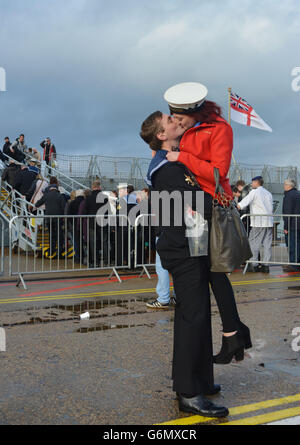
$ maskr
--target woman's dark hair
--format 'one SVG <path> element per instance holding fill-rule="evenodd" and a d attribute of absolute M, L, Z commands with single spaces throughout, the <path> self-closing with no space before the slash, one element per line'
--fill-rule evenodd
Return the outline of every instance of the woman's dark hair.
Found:
<path fill-rule="evenodd" d="M 58 184 L 58 181 L 56 177 L 52 176 L 51 175 L 49 182 L 51 184 Z"/>
<path fill-rule="evenodd" d="M 220 106 L 214 102 L 210 101 L 205 101 L 205 103 L 201 106 L 199 110 L 193 113 L 188 114 L 195 118 L 197 122 L 206 123 L 208 123 L 215 122 L 217 117 L 221 117 L 223 118 L 222 114 L 222 110 Z"/>
<path fill-rule="evenodd" d="M 127 192 L 128 194 L 133 193 L 134 189 L 133 185 L 129 184 L 128 184 L 127 188 Z"/>

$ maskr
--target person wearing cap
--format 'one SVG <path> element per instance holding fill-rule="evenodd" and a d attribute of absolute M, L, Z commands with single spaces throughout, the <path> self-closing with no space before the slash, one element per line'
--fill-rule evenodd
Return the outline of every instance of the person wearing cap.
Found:
<path fill-rule="evenodd" d="M 203 85 L 196 82 L 184 82 L 170 88 L 165 92 L 164 97 L 168 104 L 172 115 L 183 129 L 184 133 L 180 140 L 178 151 L 169 152 L 166 157 L 169 162 L 180 162 L 187 166 L 195 175 L 201 189 L 213 198 L 215 190 L 214 167 L 218 168 L 220 177 L 220 183 L 226 195 L 232 199 L 232 192 L 228 176 L 233 146 L 233 133 L 231 127 L 222 116 L 220 105 L 206 99 L 209 90 Z M 246 350 L 252 346 L 249 328 L 241 322 L 236 305 L 233 289 L 226 273 L 210 272 L 209 281 L 217 303 L 222 322 L 223 330 L 221 351 L 213 357 L 216 364 L 229 364 L 233 357 L 243 360 L 243 346 Z M 209 227 L 211 223 L 211 214 L 208 220 Z"/>
<path fill-rule="evenodd" d="M 39 169 L 41 166 L 41 155 L 39 151 L 35 148 L 30 148 L 28 149 L 29 151 L 29 155 L 37 161 L 37 164 L 36 164 Z"/>
<path fill-rule="evenodd" d="M 183 216 L 182 201 L 187 191 L 192 199 L 191 206 L 195 206 L 198 189 L 195 182 L 191 179 L 189 170 L 182 164 L 168 162 L 166 155 L 171 152 L 172 148 L 178 145 L 178 140 L 184 131 L 175 119 L 158 111 L 149 115 L 142 124 L 140 136 L 156 153 L 151 162 L 147 174 L 147 184 L 152 187 L 151 196 L 151 202 L 153 207 L 156 192 L 170 194 L 174 192 L 181 200 L 178 207 L 171 199 L 170 206 L 169 223 L 164 223 L 162 209 L 166 206 L 160 201 L 157 215 L 158 225 L 156 232 L 158 238 L 156 246 L 163 268 L 169 271 L 172 275 L 176 297 L 174 324 L 174 338 L 172 371 L 173 389 L 178 394 L 179 410 L 189 412 L 208 417 L 223 417 L 228 415 L 228 409 L 214 404 L 205 396 L 217 394 L 220 390 L 220 385 L 214 384 L 210 302 L 209 289 L 209 273 L 207 256 L 191 256 L 185 221 Z M 209 194 L 200 192 L 204 200 L 204 217 L 211 206 L 211 198 Z M 175 212 L 180 208 L 181 212 Z"/>
<path fill-rule="evenodd" d="M 207 88 L 202 84 L 194 82 L 186 82 L 174 86 L 170 88 L 165 92 L 164 97 L 168 103 L 171 114 L 177 119 L 179 123 L 185 131 L 180 141 L 179 149 L 178 153 L 174 152 L 168 153 L 167 158 L 170 161 L 178 161 L 183 163 L 195 174 L 199 184 L 203 190 L 213 196 L 215 190 L 214 167 L 219 168 L 220 179 L 220 183 L 226 194 L 232 197 L 231 187 L 227 175 L 230 167 L 233 145 L 233 135 L 232 128 L 221 115 L 221 108 L 214 102 L 206 100 L 208 92 Z"/>
<path fill-rule="evenodd" d="M 39 170 L 37 166 L 37 160 L 36 160 L 32 158 L 29 161 L 28 170 L 31 172 L 35 173 L 36 175 L 39 174 Z"/>
<path fill-rule="evenodd" d="M 248 266 L 247 272 L 258 272 L 269 273 L 269 267 L 267 264 L 271 261 L 272 249 L 273 223 L 273 216 L 254 216 L 257 215 L 273 215 L 273 199 L 272 194 L 263 187 L 264 182 L 262 176 L 257 176 L 252 179 L 252 189 L 248 195 L 239 202 L 238 209 L 243 210 L 245 207 L 250 206 L 250 220 L 251 230 L 249 236 L 249 241 L 253 257 L 249 260 L 252 264 Z M 257 262 L 262 244 L 264 248 L 263 262 L 268 263 L 262 265 L 260 270 Z"/>

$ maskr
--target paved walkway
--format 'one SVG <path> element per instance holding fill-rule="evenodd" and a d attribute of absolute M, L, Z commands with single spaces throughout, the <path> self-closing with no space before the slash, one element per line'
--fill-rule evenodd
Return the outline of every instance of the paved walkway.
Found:
<path fill-rule="evenodd" d="M 155 296 L 156 279 L 139 278 L 136 273 L 124 275 L 121 285 L 115 278 L 108 280 L 106 275 L 57 277 L 51 280 L 25 280 L 29 289 L 17 288 L 14 282 L 0 282 L 0 324 L 6 333 L 6 352 L 0 352 L 0 424 L 61 424 L 140 425 L 263 424 L 281 421 L 299 424 L 300 408 L 300 359 L 295 347 L 300 344 L 295 335 L 295 328 L 300 327 L 300 274 L 283 274 L 281 267 L 271 267 L 271 275 L 233 273 L 230 277 L 235 291 L 240 317 L 251 327 L 253 346 L 244 361 L 224 366 L 215 366 L 215 381 L 223 386 L 221 393 L 213 398 L 216 403 L 228 405 L 230 414 L 227 419 L 208 419 L 179 412 L 170 377 L 171 371 L 173 324 L 174 309 L 156 311 L 146 308 L 145 302 Z M 219 314 L 212 296 L 212 312 L 214 352 L 220 348 L 221 339 Z M 90 319 L 80 321 L 80 313 L 90 312 Z"/>

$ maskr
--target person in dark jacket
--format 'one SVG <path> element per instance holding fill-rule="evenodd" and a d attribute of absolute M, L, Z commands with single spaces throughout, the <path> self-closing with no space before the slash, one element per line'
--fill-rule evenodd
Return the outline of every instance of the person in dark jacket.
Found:
<path fill-rule="evenodd" d="M 4 140 L 5 142 L 3 146 L 3 153 L 0 149 L 0 159 L 2 162 L 6 162 L 8 159 L 7 155 L 10 156 L 11 156 L 11 152 L 10 147 L 11 144 L 8 137 L 5 137 Z"/>
<path fill-rule="evenodd" d="M 10 161 L 9 165 L 4 170 L 2 176 L 2 180 L 7 182 L 11 187 L 13 187 L 15 182 L 17 173 L 20 171 L 20 166 L 12 161 Z"/>
<path fill-rule="evenodd" d="M 72 234 L 75 255 L 74 259 L 76 263 L 82 262 L 84 255 L 83 243 L 82 238 L 83 234 L 82 225 L 82 218 L 76 218 L 75 218 L 79 213 L 79 208 L 84 199 L 84 191 L 81 189 L 75 191 L 75 199 L 70 202 L 68 208 L 68 215 L 74 215 L 74 218 L 69 218 L 68 217 L 68 222 L 69 230 Z M 78 219 L 79 219 L 79 226 L 78 223 Z"/>
<path fill-rule="evenodd" d="M 12 157 L 19 162 L 24 162 L 26 157 L 27 150 L 27 146 L 25 143 L 24 134 L 20 134 L 19 138 L 16 139 L 11 145 L 10 149 L 13 153 L 13 156 L 10 157 Z"/>
<path fill-rule="evenodd" d="M 186 226 L 183 217 L 184 210 L 180 203 L 181 214 L 175 213 L 176 204 L 170 199 L 170 206 L 169 223 L 164 223 L 162 217 L 162 210 L 166 206 L 159 201 L 157 237 L 158 235 L 157 248 L 163 267 L 172 274 L 177 303 L 175 309 L 174 332 L 173 365 L 172 371 L 173 389 L 178 394 L 180 410 L 211 417 L 222 417 L 228 415 L 228 408 L 217 406 L 204 396 L 210 394 L 215 394 L 220 390 L 220 386 L 214 384 L 210 302 L 209 285 L 209 264 L 207 255 L 199 256 L 191 256 L 189 240 L 186 236 Z M 178 147 L 178 138 L 183 134 L 183 130 L 174 118 L 160 112 L 154 112 L 142 124 L 140 136 L 151 148 L 157 152 L 150 164 L 147 176 L 147 183 L 152 186 L 151 197 L 152 208 L 157 198 L 154 193 L 161 192 L 176 193 L 184 199 L 184 193 L 188 192 L 192 196 L 191 209 L 195 210 L 196 195 L 199 190 L 197 184 L 186 167 L 178 162 L 172 163 L 167 161 L 166 156 L 174 147 Z M 204 201 L 204 218 L 209 220 L 212 200 L 208 193 L 200 192 Z"/>
<path fill-rule="evenodd" d="M 284 231 L 289 253 L 289 263 L 300 263 L 300 217 L 292 217 L 284 217 Z M 289 179 L 284 180 L 284 197 L 283 202 L 282 213 L 288 215 L 300 215 L 300 192 L 296 188 L 295 180 Z M 291 265 L 290 267 L 292 271 L 299 271 L 300 267 Z"/>
<path fill-rule="evenodd" d="M 56 149 L 54 145 L 49 137 L 48 137 L 40 143 L 40 145 L 43 149 L 43 159 L 46 163 L 48 167 L 49 166 L 51 167 L 51 162 L 56 159 Z M 49 168 L 48 169 L 51 174 L 51 168 L 47 167 Z"/>
<path fill-rule="evenodd" d="M 88 262 L 89 267 L 103 266 L 103 264 L 107 263 L 108 257 L 108 229 L 107 225 L 101 225 L 101 217 L 98 222 L 96 218 L 90 217 L 87 226 L 88 231 L 87 236 L 89 241 Z M 104 206 L 108 204 L 108 197 L 102 193 L 100 181 L 98 179 L 92 183 L 92 191 L 90 195 L 86 196 L 85 201 L 85 205 L 82 210 L 82 214 L 91 215 L 97 215 L 98 211 Z"/>
<path fill-rule="evenodd" d="M 3 148 L 3 154 L 0 159 L 4 161 L 9 159 L 5 157 L 7 156 L 19 162 L 23 162 L 25 158 L 25 154 L 21 151 L 20 150 L 17 143 L 11 144 L 9 137 L 5 137 L 4 141 L 5 141 Z"/>
<path fill-rule="evenodd" d="M 57 184 L 51 184 L 44 193 L 43 197 L 35 204 L 37 208 L 45 204 L 45 215 L 54 216 L 64 215 L 65 201 L 64 197 L 59 192 Z M 57 256 L 61 257 L 64 250 L 64 234 L 62 228 L 63 218 L 56 217 L 58 218 L 49 218 L 46 223 L 48 226 L 49 231 L 50 249 L 50 253 L 49 258 L 56 256 L 56 245 L 58 248 Z"/>
<path fill-rule="evenodd" d="M 36 171 L 29 170 L 28 166 L 24 165 L 23 164 L 21 168 L 16 175 L 15 180 L 13 187 L 21 194 L 27 197 L 27 195 L 32 185 L 35 180 L 37 175 Z"/>

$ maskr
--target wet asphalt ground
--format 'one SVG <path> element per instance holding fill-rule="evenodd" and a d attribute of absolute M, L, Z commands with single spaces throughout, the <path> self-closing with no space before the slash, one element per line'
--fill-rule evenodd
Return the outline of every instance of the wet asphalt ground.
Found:
<path fill-rule="evenodd" d="M 171 371 L 174 308 L 152 311 L 144 303 L 155 298 L 156 276 L 150 279 L 126 272 L 121 285 L 116 279 L 108 280 L 107 275 L 86 277 L 73 274 L 64 279 L 60 275 L 50 281 L 26 280 L 28 289 L 16 288 L 15 282 L 0 281 L 0 325 L 6 333 L 6 351 L 0 352 L 0 424 L 61 425 L 150 425 L 190 418 L 189 414 L 179 412 L 175 395 L 172 390 Z M 229 415 L 227 421 L 264 414 L 287 407 L 269 408 L 265 401 L 300 394 L 300 352 L 295 351 L 295 328 L 300 327 L 300 274 L 285 274 L 280 267 L 271 267 L 271 275 L 233 273 L 230 277 L 234 288 L 240 317 L 251 329 L 253 345 L 243 362 L 215 366 L 215 382 L 221 384 L 221 393 L 213 397 L 214 401 L 231 409 L 261 402 L 259 410 L 246 410 L 244 414 Z M 212 295 L 212 312 L 214 353 L 219 350 L 221 342 L 221 324 L 215 301 Z M 80 313 L 90 312 L 90 319 L 80 321 Z M 288 407 L 293 409 L 299 407 L 300 402 L 293 399 Z M 215 420 L 207 419 L 206 424 L 224 423 L 225 419 Z"/>

